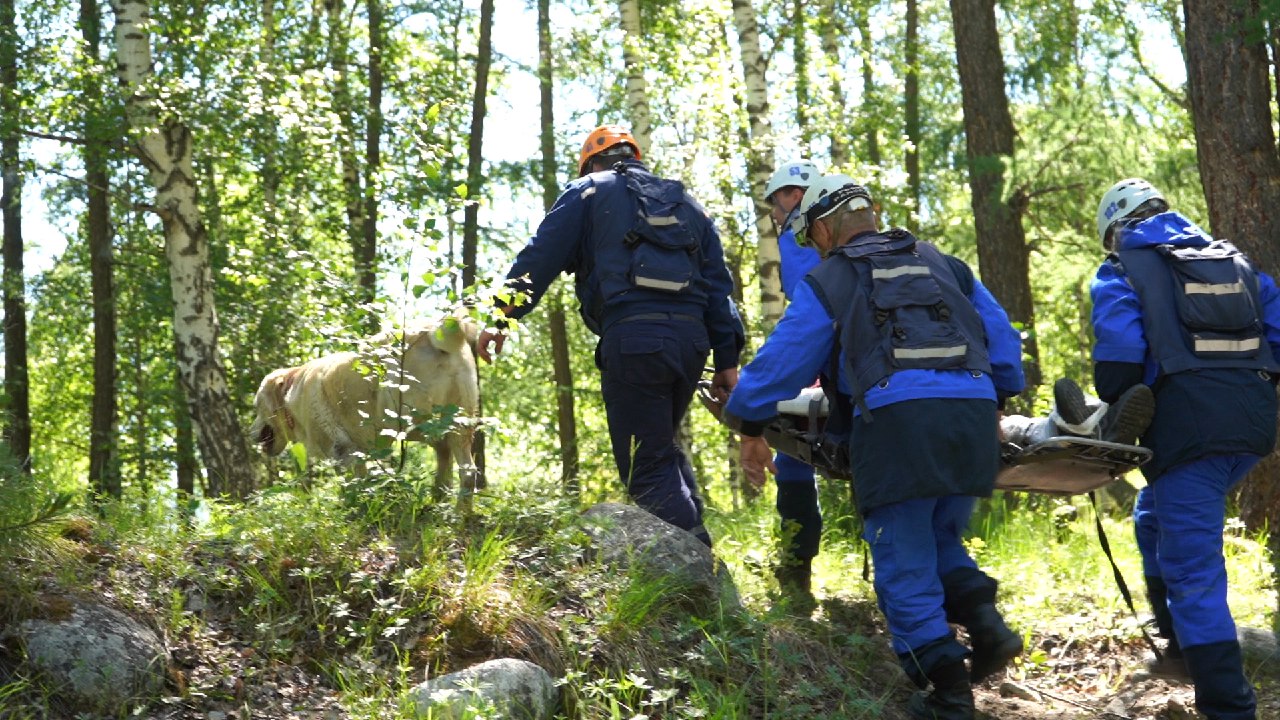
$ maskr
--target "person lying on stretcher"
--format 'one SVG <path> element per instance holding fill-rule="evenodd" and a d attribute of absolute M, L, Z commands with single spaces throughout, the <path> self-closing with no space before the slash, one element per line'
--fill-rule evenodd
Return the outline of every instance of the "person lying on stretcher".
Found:
<path fill-rule="evenodd" d="M 1019 415 L 1004 416 L 999 423 L 1004 443 L 1025 449 L 1054 437 L 1071 436 L 1089 438 L 1122 445 L 1134 445 L 1150 423 L 1154 410 L 1154 398 L 1149 387 L 1143 384 L 1135 385 L 1111 406 L 1095 397 L 1085 395 L 1077 383 L 1069 378 L 1062 378 L 1054 384 L 1055 405 L 1047 417 L 1031 417 Z"/>

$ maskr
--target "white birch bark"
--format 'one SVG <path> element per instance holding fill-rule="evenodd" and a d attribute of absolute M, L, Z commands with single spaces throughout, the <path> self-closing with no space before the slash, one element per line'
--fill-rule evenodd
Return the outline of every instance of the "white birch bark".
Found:
<path fill-rule="evenodd" d="M 226 376 L 218 351 L 218 329 L 206 233 L 196 201 L 197 194 L 192 156 L 192 134 L 179 118 L 159 115 L 156 104 L 156 87 L 150 44 L 150 0 L 116 0 L 111 4 L 116 17 L 115 28 L 119 74 L 124 88 L 133 149 L 145 167 L 156 190 L 153 209 L 162 220 L 174 307 L 174 329 L 177 366 L 201 454 L 209 476 L 210 493 L 243 497 L 254 488 L 255 464 L 251 462 L 246 440 L 232 408 Z"/>
<path fill-rule="evenodd" d="M 632 134 L 636 138 L 642 157 L 649 154 L 652 127 L 651 120 L 651 113 L 647 90 L 647 84 L 644 73 L 645 67 L 643 48 L 644 42 L 641 25 L 640 0 L 618 0 L 621 27 L 623 31 L 623 54 L 626 77 L 626 91 L 628 118 Z"/>
<path fill-rule="evenodd" d="M 767 64 L 761 49 L 757 17 L 751 0 L 732 0 L 734 22 L 738 38 L 744 74 L 751 146 L 748 156 L 749 181 L 755 210 L 755 225 L 757 233 L 757 261 L 762 317 L 767 327 L 771 327 L 779 321 L 784 311 L 784 298 L 781 287 L 780 254 L 776 236 L 769 218 L 769 205 L 764 197 L 764 190 L 775 163 L 773 140 L 769 117 L 766 71 Z"/>

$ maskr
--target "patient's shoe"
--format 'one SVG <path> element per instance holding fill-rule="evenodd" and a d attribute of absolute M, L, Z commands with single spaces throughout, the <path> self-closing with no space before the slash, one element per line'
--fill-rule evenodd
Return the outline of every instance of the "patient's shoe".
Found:
<path fill-rule="evenodd" d="M 1148 427 L 1153 417 L 1155 406 L 1154 396 L 1149 386 L 1142 384 L 1136 384 L 1128 390 L 1113 404 L 1109 407 L 1103 421 L 1102 440 L 1127 445 L 1133 445 Z"/>
<path fill-rule="evenodd" d="M 1054 396 L 1056 409 L 1063 422 L 1072 425 L 1080 425 L 1086 421 L 1092 413 L 1088 406 L 1085 395 L 1077 383 L 1069 378 L 1061 378 L 1054 383 Z"/>

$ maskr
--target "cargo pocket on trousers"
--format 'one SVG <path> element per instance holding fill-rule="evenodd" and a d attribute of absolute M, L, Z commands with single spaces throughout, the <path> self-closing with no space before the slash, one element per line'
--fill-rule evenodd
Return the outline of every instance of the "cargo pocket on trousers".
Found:
<path fill-rule="evenodd" d="M 663 337 L 635 336 L 620 339 L 618 353 L 618 371 L 625 382 L 638 385 L 667 385 L 675 380 L 667 350 L 667 342 Z"/>

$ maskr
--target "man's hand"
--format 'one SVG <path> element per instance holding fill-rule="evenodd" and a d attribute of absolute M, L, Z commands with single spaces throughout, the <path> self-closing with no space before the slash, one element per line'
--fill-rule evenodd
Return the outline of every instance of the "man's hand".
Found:
<path fill-rule="evenodd" d="M 493 357 L 501 352 L 506 338 L 506 333 L 494 327 L 488 327 L 483 330 L 478 337 L 476 344 L 476 353 L 479 358 L 487 362 L 492 362 Z M 488 347 L 491 343 L 495 346 L 491 354 Z"/>
<path fill-rule="evenodd" d="M 713 375 L 712 382 L 712 395 L 723 404 L 728 401 L 729 396 L 738 383 L 738 369 L 735 367 L 718 371 Z"/>
<path fill-rule="evenodd" d="M 777 475 L 777 469 L 773 460 L 773 452 L 763 437 L 754 437 L 742 436 L 740 446 L 740 460 L 747 482 L 754 488 L 758 489 L 762 488 L 765 482 L 765 473 L 766 468 L 771 474 Z"/>

